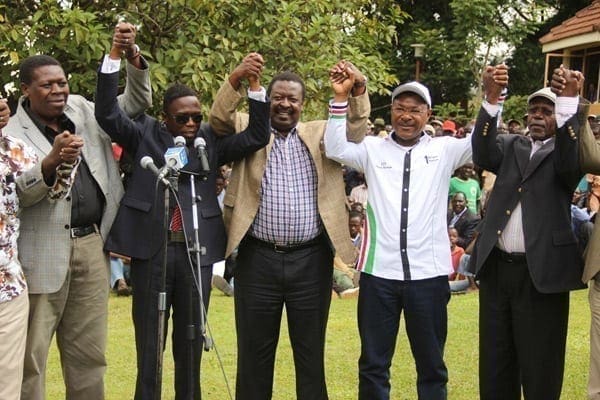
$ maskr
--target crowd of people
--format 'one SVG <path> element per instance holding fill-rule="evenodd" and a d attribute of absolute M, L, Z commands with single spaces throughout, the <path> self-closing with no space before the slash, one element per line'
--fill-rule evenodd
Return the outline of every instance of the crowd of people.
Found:
<path fill-rule="evenodd" d="M 488 66 L 483 75 L 484 101 L 476 119 L 464 126 L 434 116 L 429 88 L 418 82 L 404 82 L 391 92 L 390 125 L 378 116 L 371 124 L 366 76 L 351 63 L 342 59 L 328 70 L 333 93 L 328 120 L 300 121 L 307 93 L 302 78 L 289 70 L 276 74 L 265 89 L 260 81 L 266 60 L 258 53 L 249 53 L 230 74 L 216 95 L 206 122 L 195 90 L 175 82 L 165 91 L 160 116 L 146 114 L 152 103 L 149 66 L 136 43 L 136 27 L 124 21 L 115 26 L 112 45 L 98 69 L 95 103 L 69 93 L 68 76 L 57 59 L 38 54 L 21 61 L 19 76 L 22 95 L 12 117 L 6 101 L 0 100 L 0 184 L 2 188 L 0 274 L 0 399 L 44 399 L 47 355 L 55 334 L 68 399 L 103 399 L 109 290 L 131 296 L 137 367 L 134 399 L 153 399 L 160 393 L 164 342 L 168 321 L 172 320 L 176 399 L 201 399 L 200 370 L 202 351 L 212 346 L 205 327 L 212 285 L 233 297 L 237 340 L 236 400 L 268 400 L 272 397 L 275 360 L 282 314 L 285 307 L 295 366 L 297 399 L 328 399 L 324 365 L 326 328 L 332 296 L 358 297 L 357 319 L 362 348 L 358 360 L 359 400 L 390 399 L 390 370 L 402 313 L 417 370 L 418 399 L 447 399 L 448 372 L 443 356 L 447 333 L 447 305 L 451 293 L 479 293 L 479 375 L 481 400 L 549 400 L 561 398 L 570 291 L 590 286 L 591 327 L 591 359 L 588 390 L 590 399 L 600 398 L 600 287 L 595 278 L 600 268 L 600 230 L 594 223 L 600 204 L 600 120 L 587 114 L 581 73 L 561 66 L 555 70 L 549 87 L 529 95 L 525 120 L 501 123 L 499 100 L 509 81 L 506 65 Z M 185 162 L 171 164 L 165 154 L 183 148 Z M 119 96 L 121 62 L 126 61 L 126 88 Z M 223 273 L 213 274 L 213 265 L 222 265 Z M 246 102 L 248 113 L 237 110 Z"/>

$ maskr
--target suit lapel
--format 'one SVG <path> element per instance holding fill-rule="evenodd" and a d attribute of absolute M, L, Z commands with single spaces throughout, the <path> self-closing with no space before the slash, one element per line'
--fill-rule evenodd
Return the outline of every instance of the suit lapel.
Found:
<path fill-rule="evenodd" d="M 306 131 L 305 124 L 299 123 L 297 128 L 299 137 L 308 149 L 314 163 L 317 172 L 318 182 L 322 181 L 321 180 L 321 174 L 323 170 L 322 162 L 322 158 L 320 155 L 321 150 L 320 143 L 321 145 L 319 136 L 315 135 L 314 132 L 311 134 Z"/>
<path fill-rule="evenodd" d="M 523 180 L 527 179 L 537 168 L 546 157 L 554 150 L 555 142 L 554 136 L 549 141 L 542 146 L 537 152 L 535 152 L 531 158 L 523 175 Z"/>
<path fill-rule="evenodd" d="M 528 139 L 524 138 L 524 140 L 516 140 L 514 145 L 515 153 L 516 160 L 522 177 L 524 176 L 528 166 L 530 159 L 531 147 L 531 143 Z"/>
<path fill-rule="evenodd" d="M 19 103 L 19 107 L 16 116 L 18 119 L 19 123 L 23 130 L 23 134 L 27 137 L 30 143 L 36 148 L 36 152 L 42 157 L 48 154 L 51 150 L 52 146 L 43 134 L 38 128 L 35 124 L 30 118 L 22 106 Z M 21 103 L 22 99 L 21 98 L 20 103 Z"/>

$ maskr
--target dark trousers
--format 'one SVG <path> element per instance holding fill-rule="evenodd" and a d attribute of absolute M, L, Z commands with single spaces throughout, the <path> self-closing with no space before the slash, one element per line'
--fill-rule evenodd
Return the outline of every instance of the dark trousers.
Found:
<path fill-rule="evenodd" d="M 280 330 L 282 310 L 285 304 L 290 340 L 293 352 L 296 375 L 296 391 L 298 400 L 324 400 L 328 398 L 325 381 L 324 362 L 324 348 L 326 328 L 331 298 L 333 257 L 329 244 L 324 240 L 310 247 L 285 253 L 280 253 L 247 241 L 240 243 L 235 274 L 235 313 L 238 349 L 236 395 L 236 400 L 271 400 L 275 357 Z"/>
<path fill-rule="evenodd" d="M 512 260 L 494 249 L 486 261 L 480 275 L 479 349 L 480 355 L 479 371 L 480 381 L 480 399 L 485 400 L 521 400 L 521 384 L 525 400 L 556 400 L 560 398 L 563 376 L 569 308 L 569 293 L 542 294 L 533 286 L 525 259 Z"/>
<path fill-rule="evenodd" d="M 417 388 L 418 398 L 422 400 L 435 400 L 448 398 L 446 386 L 448 379 L 447 369 L 443 359 L 444 347 L 447 334 L 447 304 L 450 298 L 450 292 L 447 275 L 430 279 L 410 281 L 402 281 L 379 278 L 363 272 L 360 279 L 360 290 L 358 302 L 358 323 L 361 340 L 361 353 L 359 361 L 359 400 L 386 400 L 390 398 L 390 368 L 396 344 L 401 313 L 404 310 L 406 329 L 417 371 Z"/>
<path fill-rule="evenodd" d="M 172 309 L 172 343 L 175 371 L 175 399 L 185 400 L 192 399 L 200 399 L 200 365 L 203 343 L 200 328 L 199 294 L 193 282 L 192 273 L 184 243 L 169 243 L 167 253 L 166 293 L 165 332 L 165 341 L 169 316 Z M 133 289 L 132 310 L 135 333 L 138 371 L 135 396 L 135 400 L 151 400 L 155 398 L 156 386 L 157 341 L 158 321 L 158 295 L 160 288 L 162 255 L 160 254 L 152 260 L 132 260 L 131 271 L 131 280 Z M 212 266 L 202 266 L 201 275 L 204 307 L 208 309 L 212 271 Z M 187 327 L 193 324 L 195 337 L 192 341 L 187 334 Z"/>

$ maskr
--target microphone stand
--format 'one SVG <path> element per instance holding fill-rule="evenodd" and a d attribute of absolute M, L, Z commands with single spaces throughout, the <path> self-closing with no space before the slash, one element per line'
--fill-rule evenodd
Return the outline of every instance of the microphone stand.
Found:
<path fill-rule="evenodd" d="M 177 190 L 177 174 L 174 174 L 176 178 L 171 177 L 168 181 L 157 179 L 157 185 L 160 181 L 164 187 L 164 205 L 163 228 L 164 232 L 163 249 L 163 259 L 161 265 L 161 276 L 159 284 L 158 303 L 157 312 L 158 310 L 157 339 L 156 383 L 155 400 L 161 400 L 162 386 L 163 356 L 164 351 L 165 335 L 166 298 L 166 277 L 168 258 L 167 252 L 168 246 L 168 236 L 170 220 L 169 216 L 170 200 L 170 189 L 175 194 Z"/>
<path fill-rule="evenodd" d="M 213 346 L 212 340 L 206 333 L 206 310 L 204 306 L 202 285 L 201 256 L 206 254 L 206 249 L 200 246 L 198 216 L 198 202 L 202 200 L 200 196 L 196 196 L 195 177 L 196 173 L 189 173 L 190 177 L 190 190 L 192 210 L 193 229 L 194 233 L 193 247 L 188 250 L 195 257 L 196 267 L 196 280 L 189 285 L 189 296 L 190 302 L 188 319 L 189 323 L 187 331 L 187 337 L 189 344 L 189 360 L 190 364 L 188 380 L 190 384 L 190 392 L 193 398 L 195 368 L 194 367 L 194 342 L 199 339 L 196 336 L 196 330 L 194 325 L 193 286 L 196 285 L 199 296 L 199 308 L 200 316 L 199 327 L 200 333 L 204 346 L 204 351 L 209 351 Z"/>

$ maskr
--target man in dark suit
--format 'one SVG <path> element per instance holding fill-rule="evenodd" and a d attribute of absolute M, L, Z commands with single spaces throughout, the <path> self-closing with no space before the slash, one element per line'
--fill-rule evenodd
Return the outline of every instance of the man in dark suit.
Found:
<path fill-rule="evenodd" d="M 269 139 L 269 104 L 265 102 L 267 93 L 260 85 L 258 78 L 264 62 L 259 54 L 253 53 L 247 56 L 235 72 L 247 77 L 250 84 L 249 98 L 250 124 L 244 132 L 238 135 L 216 137 L 208 124 L 201 124 L 202 117 L 200 103 L 195 92 L 185 85 L 175 84 L 165 92 L 163 104 L 163 123 L 145 114 L 134 120 L 127 117 L 117 104 L 118 76 L 118 67 L 110 69 L 111 60 L 105 59 L 98 75 L 96 117 L 103 129 L 134 158 L 134 167 L 114 224 L 106 244 L 108 250 L 131 257 L 131 278 L 133 290 L 133 318 L 135 328 L 138 372 L 135 399 L 153 399 L 157 390 L 157 332 L 159 328 L 158 301 L 165 234 L 163 223 L 164 195 L 155 192 L 156 178 L 153 173 L 141 167 L 139 161 L 145 156 L 150 156 L 160 168 L 166 149 L 174 145 L 174 136 L 184 136 L 189 154 L 189 162 L 180 171 L 178 181 L 178 206 L 172 198 L 167 246 L 165 328 L 170 309 L 173 308 L 173 351 L 175 363 L 175 399 L 200 399 L 200 362 L 204 336 L 201 327 L 201 315 L 208 307 L 213 263 L 224 258 L 226 241 L 225 229 L 215 190 L 220 165 L 240 159 L 266 145 Z M 194 274 L 197 267 L 190 262 L 190 239 L 194 239 L 194 222 L 198 223 L 200 240 L 201 260 L 200 286 Z M 197 151 L 191 144 L 199 137 L 204 138 L 210 170 L 203 175 Z M 193 220 L 190 175 L 199 174 L 206 177 L 196 177 L 194 184 L 198 208 L 197 221 Z M 193 326 L 195 340 L 189 337 L 189 326 Z M 198 286 L 202 287 L 202 305 L 200 301 Z M 118 55 L 111 55 L 109 59 L 118 59 Z"/>
<path fill-rule="evenodd" d="M 502 89 L 509 82 L 506 65 L 487 68 L 483 78 L 486 98 L 479 113 L 472 140 L 474 163 L 497 175 L 494 193 L 489 202 L 471 260 L 471 267 L 480 282 L 480 399 L 521 400 L 521 387 L 526 400 L 559 400 L 562 385 L 569 307 L 569 291 L 583 288 L 581 277 L 583 264 L 577 241 L 571 228 L 570 205 L 572 194 L 582 175 L 579 165 L 578 136 L 580 122 L 574 115 L 562 111 L 554 93 L 547 87 L 528 97 L 527 121 L 529 136 L 497 134 L 498 98 Z M 561 96 L 576 95 L 578 82 L 571 78 Z"/>
<path fill-rule="evenodd" d="M 451 203 L 451 209 L 447 215 L 447 222 L 449 227 L 451 226 L 455 228 L 459 236 L 458 238 L 457 245 L 465 250 L 473 239 L 475 233 L 475 229 L 480 220 L 479 216 L 471 211 L 468 207 L 468 203 L 466 196 L 463 192 L 457 192 L 452 196 Z"/>

